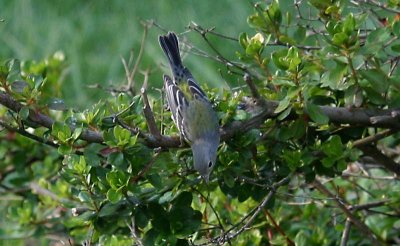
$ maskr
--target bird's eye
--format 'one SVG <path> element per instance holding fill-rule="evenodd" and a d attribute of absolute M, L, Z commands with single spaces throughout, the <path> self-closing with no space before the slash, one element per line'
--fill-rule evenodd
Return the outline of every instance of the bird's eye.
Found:
<path fill-rule="evenodd" d="M 211 168 L 213 164 L 211 160 L 208 164 L 208 167 Z"/>

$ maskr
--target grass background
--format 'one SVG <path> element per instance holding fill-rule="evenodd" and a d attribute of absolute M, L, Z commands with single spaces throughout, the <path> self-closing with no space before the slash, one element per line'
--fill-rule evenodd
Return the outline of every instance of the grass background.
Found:
<path fill-rule="evenodd" d="M 68 107 L 75 107 L 84 108 L 102 98 L 108 97 L 103 90 L 88 88 L 89 84 L 97 84 L 119 86 L 126 82 L 120 56 L 127 58 L 132 49 L 136 54 L 139 49 L 143 31 L 141 21 L 151 19 L 166 29 L 180 33 L 185 32 L 188 24 L 192 21 L 206 28 L 215 27 L 216 31 L 232 37 L 238 37 L 239 33 L 250 30 L 245 19 L 253 11 L 250 1 L 210 0 L 201 1 L 195 0 L 170 0 L 166 1 L 152 0 L 133 0 L 129 1 L 121 0 L 110 1 L 102 0 L 83 1 L 73 0 L 64 1 L 60 0 L 46 1 L 16 0 L 14 1 L 0 1 L 0 29 L 0 61 L 15 58 L 23 60 L 41 60 L 52 55 L 57 51 L 62 51 L 65 55 L 68 66 L 68 73 L 63 85 L 63 95 Z M 159 65 L 166 62 L 158 43 L 157 36 L 164 32 L 158 28 L 152 27 L 149 32 L 141 68 L 157 68 L 150 78 L 151 87 L 162 87 L 162 72 L 169 72 L 167 68 Z M 222 67 L 214 61 L 198 56 L 190 55 L 185 58 L 185 63 L 191 70 L 200 83 L 207 83 L 211 86 L 217 87 L 226 85 L 217 69 Z M 212 38 L 216 46 L 227 57 L 234 58 L 235 50 L 239 49 L 238 43 Z M 201 49 L 212 52 L 199 35 L 193 32 L 186 35 L 189 40 Z M 230 42 L 228 46 L 225 42 Z"/>

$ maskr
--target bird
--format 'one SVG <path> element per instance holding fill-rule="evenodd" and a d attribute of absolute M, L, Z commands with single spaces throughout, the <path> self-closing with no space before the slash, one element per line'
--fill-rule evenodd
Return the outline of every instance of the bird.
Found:
<path fill-rule="evenodd" d="M 168 61 L 172 74 L 172 78 L 164 73 L 163 77 L 164 87 L 169 108 L 171 112 L 173 121 L 178 129 L 182 140 L 185 140 L 191 147 L 193 157 L 194 167 L 199 173 L 207 184 L 209 182 L 210 174 L 215 166 L 217 158 L 217 152 L 220 141 L 220 137 L 218 117 L 208 97 L 200 87 L 187 67 L 183 65 L 180 54 L 178 38 L 174 32 L 168 32 L 168 34 L 159 36 L 159 43 Z"/>

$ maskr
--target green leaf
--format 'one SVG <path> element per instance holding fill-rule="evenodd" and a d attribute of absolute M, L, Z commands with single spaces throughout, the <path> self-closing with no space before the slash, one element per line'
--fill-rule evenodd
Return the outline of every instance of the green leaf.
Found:
<path fill-rule="evenodd" d="M 103 137 L 106 144 L 111 147 L 117 147 L 117 142 L 113 132 L 114 128 L 111 128 L 107 130 L 108 131 L 103 132 Z"/>
<path fill-rule="evenodd" d="M 391 46 L 392 51 L 399 53 L 400 53 L 400 44 L 396 44 L 396 45 Z"/>
<path fill-rule="evenodd" d="M 380 93 L 385 93 L 387 90 L 389 85 L 389 81 L 386 75 L 381 70 L 375 69 L 370 69 L 368 70 L 361 70 L 359 71 L 362 76 L 371 83 L 371 88 L 375 90 Z"/>
<path fill-rule="evenodd" d="M 280 120 L 280 121 L 285 119 L 292 111 L 292 105 L 290 105 L 290 106 L 286 108 L 283 112 L 278 115 L 277 119 Z"/>
<path fill-rule="evenodd" d="M 171 232 L 170 221 L 171 219 L 167 211 L 160 205 L 155 203 L 152 203 L 148 204 L 148 212 L 151 216 L 151 223 L 153 227 L 157 229 L 157 231 L 163 232 L 168 236 Z"/>
<path fill-rule="evenodd" d="M 54 122 L 54 123 L 52 126 L 52 135 L 56 137 L 59 141 L 63 142 L 67 142 L 71 136 L 71 130 L 67 124 L 59 122 Z"/>
<path fill-rule="evenodd" d="M 294 171 L 303 164 L 301 160 L 302 154 L 300 150 L 291 151 L 285 149 L 284 151 L 283 149 L 282 158 L 283 158 L 290 169 L 292 171 Z"/>
<path fill-rule="evenodd" d="M 336 157 L 328 156 L 329 157 L 324 157 L 321 161 L 322 165 L 327 168 L 331 168 L 335 163 L 337 159 Z"/>
<path fill-rule="evenodd" d="M 241 33 L 239 36 L 239 42 L 243 49 L 246 49 L 248 45 L 249 42 L 248 41 L 249 39 L 247 33 Z"/>
<path fill-rule="evenodd" d="M 78 198 L 79 200 L 84 203 L 89 203 L 87 204 L 91 203 L 92 200 L 89 193 L 86 191 L 81 191 L 80 193 L 79 191 Z"/>
<path fill-rule="evenodd" d="M 0 77 L 3 80 L 7 79 L 9 81 L 20 80 L 21 78 L 21 64 L 20 60 L 16 59 L 12 59 L 6 62 L 6 66 L 2 70 Z"/>
<path fill-rule="evenodd" d="M 382 105 L 386 103 L 386 101 L 385 97 L 374 88 L 373 88 L 370 86 L 366 87 L 363 88 L 363 89 L 366 94 L 366 98 L 368 101 L 373 103 L 377 105 Z"/>
<path fill-rule="evenodd" d="M 161 189 L 165 186 L 163 186 L 162 178 L 158 174 L 154 173 L 155 174 L 151 174 L 146 176 L 148 181 L 156 188 Z"/>
<path fill-rule="evenodd" d="M 293 133 L 293 137 L 297 139 L 298 139 L 303 137 L 306 131 L 307 125 L 305 121 L 302 119 L 300 118 L 296 120 L 290 127 Z"/>
<path fill-rule="evenodd" d="M 121 192 L 116 190 L 112 188 L 107 191 L 107 199 L 111 202 L 115 204 L 116 203 L 122 199 L 122 194 Z"/>
<path fill-rule="evenodd" d="M 294 34 L 294 39 L 295 39 L 297 43 L 299 43 L 303 42 L 306 37 L 306 33 L 307 29 L 302 26 L 299 26 L 296 30 Z"/>
<path fill-rule="evenodd" d="M 247 19 L 248 24 L 252 27 L 257 28 L 266 29 L 264 28 L 265 22 L 262 17 L 260 17 L 258 13 L 256 13 L 254 14 L 249 16 Z"/>
<path fill-rule="evenodd" d="M 233 173 L 226 171 L 225 173 L 224 171 L 223 178 L 225 183 L 229 188 L 233 188 L 235 185 L 235 177 L 234 173 Z"/>
<path fill-rule="evenodd" d="M 400 22 L 399 20 L 397 21 L 393 24 L 393 26 L 392 30 L 395 35 L 399 38 L 400 38 Z"/>
<path fill-rule="evenodd" d="M 60 144 L 60 145 L 57 150 L 58 150 L 58 153 L 62 155 L 64 155 L 71 154 L 73 151 L 73 149 L 71 145 L 65 144 Z"/>
<path fill-rule="evenodd" d="M 323 143 L 322 150 L 327 156 L 342 157 L 343 153 L 343 149 L 344 147 L 341 140 L 340 136 L 336 135 L 332 136 L 327 142 Z"/>
<path fill-rule="evenodd" d="M 381 45 L 382 44 L 388 42 L 391 37 L 391 35 L 388 29 L 386 28 L 379 28 L 375 30 L 369 33 L 369 34 L 366 41 L 366 45 L 373 44 Z"/>
<path fill-rule="evenodd" d="M 118 190 L 126 186 L 128 186 L 127 185 L 129 181 L 129 177 L 123 172 L 118 170 L 114 170 L 106 174 L 106 179 L 110 185 L 114 190 Z"/>
<path fill-rule="evenodd" d="M 19 116 L 21 120 L 25 120 L 28 119 L 30 111 L 29 107 L 27 106 L 23 106 L 18 113 Z"/>
<path fill-rule="evenodd" d="M 192 193 L 188 192 L 183 192 L 180 194 L 174 200 L 174 205 L 177 206 L 190 206 L 191 202 L 192 204 L 192 200 L 193 196 Z"/>
<path fill-rule="evenodd" d="M 164 193 L 159 199 L 159 203 L 161 204 L 166 203 L 171 201 L 174 197 L 173 193 L 170 191 L 168 191 Z"/>
<path fill-rule="evenodd" d="M 290 104 L 290 99 L 289 97 L 285 97 L 284 99 L 279 102 L 278 106 L 274 111 L 274 113 L 278 114 L 279 113 L 285 110 Z"/>
<path fill-rule="evenodd" d="M 127 165 L 127 161 L 126 161 L 123 153 L 118 151 L 116 152 L 114 152 L 108 155 L 107 160 L 107 162 L 112 164 L 114 166 L 119 168 L 120 169 L 124 169 Z"/>
<path fill-rule="evenodd" d="M 354 18 L 353 13 L 349 13 L 346 18 L 344 22 L 343 23 L 343 30 L 346 34 L 350 36 L 354 31 L 356 27 L 356 23 Z"/>
<path fill-rule="evenodd" d="M 268 7 L 266 13 L 264 14 L 265 18 L 270 20 L 272 21 L 274 25 L 278 26 L 281 24 L 282 20 L 282 14 L 280 9 L 278 0 L 274 0 Z"/>
<path fill-rule="evenodd" d="M 146 232 L 143 238 L 143 241 L 144 245 L 157 245 L 157 240 L 159 237 L 160 232 L 158 231 L 153 227 L 154 228 L 152 228 Z"/>
<path fill-rule="evenodd" d="M 295 40 L 290 37 L 286 35 L 283 35 L 283 34 L 278 37 L 278 38 L 281 43 L 288 45 L 294 45 L 296 44 Z"/>
<path fill-rule="evenodd" d="M 346 43 L 347 43 L 347 42 L 349 38 L 347 34 L 343 32 L 338 33 L 334 34 L 334 35 L 332 39 L 333 44 L 338 45 L 336 46 L 340 46 Z"/>
<path fill-rule="evenodd" d="M 276 51 L 272 53 L 272 59 L 274 63 L 279 69 L 286 70 L 288 69 L 290 64 L 289 63 L 288 61 L 284 59 L 287 55 L 288 51 L 288 49 L 281 49 L 283 50 Z"/>
<path fill-rule="evenodd" d="M 297 48 L 293 47 L 291 47 L 290 49 L 289 47 L 288 53 L 286 58 L 289 62 L 289 70 L 294 72 L 297 71 L 297 66 L 301 64 L 301 61 L 300 54 Z"/>
<path fill-rule="evenodd" d="M 202 214 L 198 211 L 194 210 L 191 206 L 192 198 L 192 194 L 189 192 L 183 192 L 173 201 L 173 205 L 170 212 L 168 216 L 170 223 L 172 233 L 178 237 L 184 237 L 189 235 L 197 231 L 201 224 Z"/>
<path fill-rule="evenodd" d="M 77 140 L 80 136 L 83 131 L 83 128 L 82 127 L 79 127 L 75 128 L 75 129 L 71 137 L 72 137 L 73 140 Z"/>
<path fill-rule="evenodd" d="M 79 159 L 79 161 L 75 162 L 74 163 L 73 168 L 77 173 L 82 174 L 86 173 L 87 168 L 86 161 L 84 156 L 80 156 Z"/>
<path fill-rule="evenodd" d="M 308 242 L 307 238 L 309 238 L 308 234 L 307 236 L 306 233 L 302 230 L 300 230 L 296 235 L 296 237 L 294 239 L 295 245 L 300 246 L 306 246 L 310 244 L 310 242 Z"/>
<path fill-rule="evenodd" d="M 329 123 L 329 119 L 322 111 L 319 106 L 315 105 L 311 103 L 307 103 L 306 106 L 306 111 L 307 113 L 313 121 L 319 124 L 327 124 Z"/>
<path fill-rule="evenodd" d="M 114 136 L 117 141 L 117 145 L 120 146 L 124 146 L 128 144 L 129 144 L 131 135 L 129 130 L 125 129 L 118 125 L 119 126 L 114 127 L 113 134 L 114 132 Z"/>

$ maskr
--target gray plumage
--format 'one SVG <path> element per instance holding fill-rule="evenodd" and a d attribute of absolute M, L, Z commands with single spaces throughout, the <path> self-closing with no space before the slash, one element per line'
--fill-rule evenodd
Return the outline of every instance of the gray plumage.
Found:
<path fill-rule="evenodd" d="M 171 111 L 173 120 L 184 139 L 190 144 L 192 149 L 195 169 L 201 174 L 204 179 L 208 182 L 209 176 L 216 162 L 217 150 L 220 139 L 218 119 L 207 96 L 197 83 L 188 69 L 183 66 L 180 55 L 178 39 L 174 33 L 171 32 L 166 35 L 159 37 L 160 45 L 168 59 L 169 64 L 173 75 L 173 79 L 167 75 L 164 75 L 164 86 L 169 107 Z"/>

